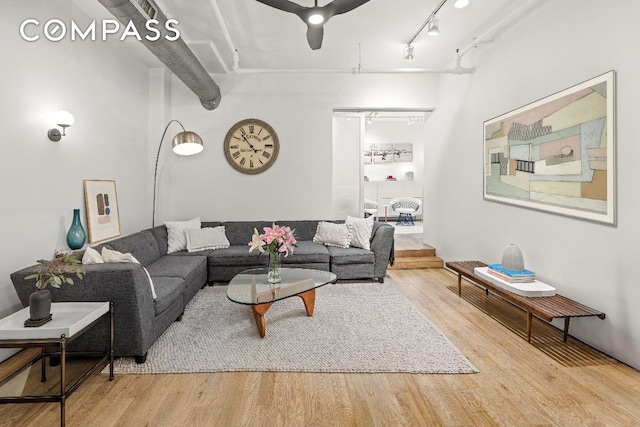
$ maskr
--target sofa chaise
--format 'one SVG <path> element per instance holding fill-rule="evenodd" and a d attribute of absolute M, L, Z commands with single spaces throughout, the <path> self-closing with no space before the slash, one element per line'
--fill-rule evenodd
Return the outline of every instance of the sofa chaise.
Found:
<path fill-rule="evenodd" d="M 223 227 L 230 247 L 191 252 L 185 250 L 168 253 L 168 231 L 165 225 L 154 227 L 92 247 L 98 251 L 104 247 L 122 253 L 131 254 L 138 262 L 104 263 L 85 265 L 86 276 L 73 286 L 65 285 L 52 291 L 52 301 L 114 301 L 114 355 L 119 356 L 134 356 L 138 363 L 144 363 L 149 348 L 173 322 L 180 319 L 188 302 L 207 284 L 226 283 L 238 273 L 246 269 L 265 267 L 268 258 L 249 251 L 248 245 L 255 228 L 261 231 L 263 227 L 272 225 L 272 221 L 233 221 L 229 222 L 201 222 L 201 228 Z M 313 241 L 319 221 L 275 221 L 295 229 L 298 242 L 294 252 L 283 260 L 283 267 L 310 268 L 334 272 L 339 279 L 373 279 L 383 282 L 388 264 L 393 264 L 394 228 L 389 224 L 374 222 L 370 240 L 370 250 L 353 247 L 346 248 L 326 246 Z M 72 351 L 106 351 L 108 325 L 106 319 L 72 343 Z M 27 307 L 30 294 L 35 290 L 35 282 L 24 278 L 35 272 L 36 264 L 11 274 L 11 279 L 22 304 Z M 77 254 L 82 259 L 84 251 Z"/>

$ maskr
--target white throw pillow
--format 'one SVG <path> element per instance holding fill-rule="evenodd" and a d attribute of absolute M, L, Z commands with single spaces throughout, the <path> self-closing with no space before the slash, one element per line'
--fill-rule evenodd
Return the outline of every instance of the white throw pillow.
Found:
<path fill-rule="evenodd" d="M 164 222 L 168 233 L 168 254 L 188 249 L 185 235 L 185 231 L 191 229 L 201 229 L 201 222 L 199 217 L 194 218 L 194 219 L 186 221 L 172 221 Z"/>
<path fill-rule="evenodd" d="M 102 257 L 105 263 L 133 263 L 140 264 L 138 260 L 130 253 L 123 253 L 103 247 L 102 250 Z M 158 299 L 156 294 L 153 282 L 147 269 L 143 265 L 142 267 L 148 279 L 150 287 L 151 292 L 154 300 Z"/>
<path fill-rule="evenodd" d="M 318 224 L 316 233 L 313 239 L 313 242 L 322 244 L 327 246 L 331 246 L 344 248 L 348 248 L 351 242 L 352 234 L 349 228 L 346 224 L 339 224 L 321 221 Z"/>
<path fill-rule="evenodd" d="M 105 263 L 139 263 L 137 259 L 130 253 L 124 253 L 114 250 L 109 249 L 103 246 L 102 251 L 102 257 Z"/>
<path fill-rule="evenodd" d="M 215 250 L 229 247 L 230 243 L 226 237 L 225 232 L 225 226 L 219 226 L 217 227 L 207 227 L 199 229 L 189 229 L 185 230 L 185 235 L 187 244 L 186 245 L 188 252 L 194 252 L 204 250 Z"/>
<path fill-rule="evenodd" d="M 91 247 L 87 247 L 83 255 L 82 260 L 82 265 L 97 264 L 104 263 L 104 261 L 100 253 L 96 250 Z"/>
<path fill-rule="evenodd" d="M 370 250 L 370 241 L 373 229 L 373 216 L 366 218 L 360 218 L 347 216 L 346 223 L 352 233 L 351 246 L 360 248 Z"/>

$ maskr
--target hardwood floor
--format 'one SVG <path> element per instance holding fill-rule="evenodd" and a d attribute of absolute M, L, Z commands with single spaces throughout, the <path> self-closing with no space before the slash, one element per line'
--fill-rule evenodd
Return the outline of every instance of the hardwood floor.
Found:
<path fill-rule="evenodd" d="M 525 318 L 521 311 L 467 283 L 463 283 L 463 296 L 458 298 L 456 276 L 444 269 L 400 270 L 390 272 L 387 283 L 397 286 L 450 340 L 478 369 L 480 373 L 461 375 L 271 373 L 252 372 L 175 375 L 119 375 L 110 383 L 107 375 L 97 374 L 88 379 L 67 401 L 67 426 L 77 426 L 442 426 L 627 426 L 640 425 L 640 373 L 572 338 L 565 345 L 560 331 L 538 320 L 534 321 L 532 343 L 525 341 Z M 0 426 L 56 426 L 59 422 L 58 404 L 0 404 Z M 27 388 L 40 387 L 39 369 L 33 369 L 26 382 Z M 46 385 L 55 388 L 53 370 Z M 598 320 L 578 319 L 585 322 Z M 82 362 L 72 361 L 72 366 Z"/>

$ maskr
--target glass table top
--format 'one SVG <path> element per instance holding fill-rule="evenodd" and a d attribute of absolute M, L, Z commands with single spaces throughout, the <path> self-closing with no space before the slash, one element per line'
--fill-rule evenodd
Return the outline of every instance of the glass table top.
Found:
<path fill-rule="evenodd" d="M 319 270 L 298 268 L 281 268 L 282 282 L 270 285 L 267 281 L 267 268 L 244 270 L 234 277 L 229 283 L 227 293 L 228 299 L 239 304 L 256 305 L 269 303 L 294 296 L 336 281 L 337 277 L 334 273 Z"/>

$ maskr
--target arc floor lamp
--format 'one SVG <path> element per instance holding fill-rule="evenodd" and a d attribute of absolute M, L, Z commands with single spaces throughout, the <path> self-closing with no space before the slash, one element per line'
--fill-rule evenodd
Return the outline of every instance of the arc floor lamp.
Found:
<path fill-rule="evenodd" d="M 155 227 L 156 207 L 157 181 L 157 176 L 158 166 L 162 145 L 165 137 L 170 125 L 175 122 L 179 124 L 182 128 L 182 131 L 175 135 L 172 140 L 172 147 L 175 154 L 186 156 L 193 155 L 201 152 L 204 148 L 202 138 L 194 132 L 186 131 L 182 123 L 177 120 L 173 119 L 166 125 L 160 141 L 155 163 L 154 178 L 153 211 L 152 226 Z"/>

